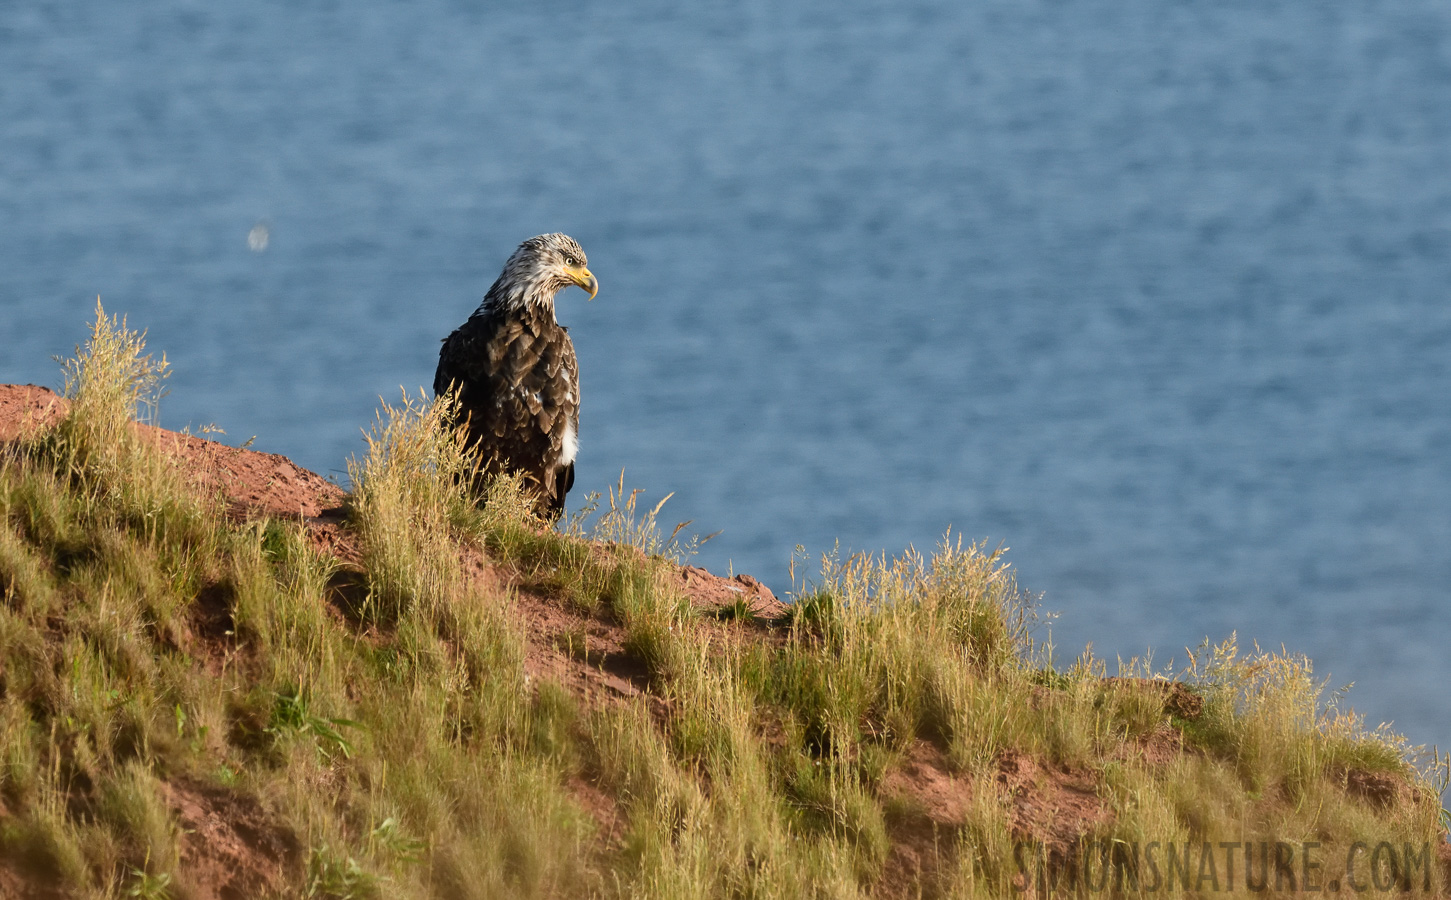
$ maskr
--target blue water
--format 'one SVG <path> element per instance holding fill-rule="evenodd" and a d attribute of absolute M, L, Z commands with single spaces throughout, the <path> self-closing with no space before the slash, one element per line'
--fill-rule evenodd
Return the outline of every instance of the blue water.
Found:
<path fill-rule="evenodd" d="M 6 4 L 0 27 L 0 381 L 54 383 L 100 296 L 174 363 L 163 425 L 208 425 L 341 479 L 381 396 L 431 383 L 439 339 L 468 315 L 519 239 L 557 229 L 580 239 L 602 286 L 597 302 L 564 293 L 558 307 L 579 348 L 584 398 L 578 496 L 625 478 L 702 533 L 725 529 L 698 557 L 787 589 L 791 550 L 929 548 L 947 528 L 1008 546 L 1023 585 L 1061 615 L 1052 632 L 1061 653 L 1139 654 L 1183 663 L 1185 646 L 1230 635 L 1303 653 L 1373 721 L 1391 720 L 1414 741 L 1451 746 L 1451 617 L 1451 125 L 1451 5 L 1442 0 L 1179 2 L 1173 0 L 743 3 L 701 10 L 672 3 L 543 3 L 487 12 L 474 3 L 140 1 Z"/>

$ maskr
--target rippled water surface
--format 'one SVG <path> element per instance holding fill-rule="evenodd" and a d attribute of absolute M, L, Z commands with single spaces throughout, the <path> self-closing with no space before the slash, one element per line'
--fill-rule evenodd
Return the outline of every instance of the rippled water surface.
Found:
<path fill-rule="evenodd" d="M 559 298 L 582 362 L 584 404 L 578 490 L 604 490 L 620 473 L 702 532 L 724 529 L 699 561 L 750 572 L 783 591 L 792 550 L 928 548 L 947 529 L 1009 545 L 1023 584 L 1062 614 L 1053 632 L 1060 648 L 1183 659 L 1183 647 L 1230 634 L 1305 653 L 1374 721 L 1390 718 L 1416 741 L 1451 745 L 1447 602 L 1451 560 L 1451 6 L 1439 0 L 1224 2 L 743 3 L 700 11 L 672 3 L 542 4 L 488 13 L 470 3 L 33 2 L 0 10 L 0 381 L 57 383 L 53 354 L 70 354 L 100 294 L 175 365 L 163 425 L 216 425 L 339 478 L 381 396 L 431 383 L 439 339 L 467 316 L 520 238 L 559 229 L 580 239 L 603 286 L 594 304 L 576 290 Z"/>

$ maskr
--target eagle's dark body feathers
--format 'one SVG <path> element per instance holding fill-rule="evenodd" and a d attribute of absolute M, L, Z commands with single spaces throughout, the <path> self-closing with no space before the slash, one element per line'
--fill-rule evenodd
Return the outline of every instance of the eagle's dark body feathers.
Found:
<path fill-rule="evenodd" d="M 535 511 L 551 520 L 563 513 L 565 497 L 574 480 L 574 460 L 578 445 L 579 392 L 577 362 L 567 329 L 557 323 L 554 310 L 554 293 L 571 284 L 581 285 L 593 298 L 598 286 L 577 243 L 565 235 L 551 234 L 528 239 L 516 250 L 474 314 L 443 341 L 434 386 L 436 394 L 457 391 L 460 418 L 466 422 L 468 441 L 478 452 L 482 482 L 505 472 L 518 473 L 534 496 Z"/>

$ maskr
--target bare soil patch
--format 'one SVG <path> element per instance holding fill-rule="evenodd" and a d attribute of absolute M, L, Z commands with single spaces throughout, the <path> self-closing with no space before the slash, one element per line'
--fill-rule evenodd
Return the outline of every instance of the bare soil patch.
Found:
<path fill-rule="evenodd" d="M 64 416 L 69 403 L 49 389 L 35 385 L 0 385 L 0 442 L 13 441 L 40 428 L 53 424 Z"/>
<path fill-rule="evenodd" d="M 297 838 L 273 822 L 254 798 L 218 788 L 182 780 L 167 783 L 164 792 L 182 830 L 181 871 L 185 873 L 188 895 L 199 900 L 245 900 L 274 893 L 284 886 L 288 870 L 300 864 Z"/>
<path fill-rule="evenodd" d="M 345 494 L 341 487 L 279 455 L 230 446 L 199 437 L 142 425 L 137 429 L 179 460 L 199 490 L 209 494 L 221 493 L 235 515 L 267 515 L 279 517 L 318 517 L 342 504 Z M 0 442 L 11 442 L 61 420 L 69 407 L 69 401 L 45 387 L 33 385 L 0 385 Z"/>

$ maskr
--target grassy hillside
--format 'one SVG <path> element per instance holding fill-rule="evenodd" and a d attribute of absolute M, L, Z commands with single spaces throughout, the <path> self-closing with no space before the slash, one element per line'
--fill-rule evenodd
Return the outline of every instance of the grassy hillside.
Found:
<path fill-rule="evenodd" d="M 828 559 L 787 606 L 680 564 L 688 551 L 621 489 L 596 513 L 553 531 L 530 520 L 513 484 L 496 483 L 482 508 L 457 476 L 470 463 L 438 407 L 421 398 L 383 409 L 341 509 L 289 516 L 264 501 L 287 478 L 256 485 L 200 463 L 203 443 L 132 423 L 166 374 L 133 333 L 99 311 L 88 346 L 66 368 L 68 400 L 30 421 L 0 454 L 0 896 L 189 898 L 800 897 L 1001 897 L 1069 893 L 1276 894 L 1322 886 L 1439 894 L 1445 890 L 1444 763 L 1413 759 L 1404 741 L 1326 703 L 1306 659 L 1206 646 L 1175 679 L 1136 663 L 1112 677 L 1088 654 L 1061 668 L 1030 640 L 1036 611 L 998 554 L 948 538 L 930 557 Z"/>

